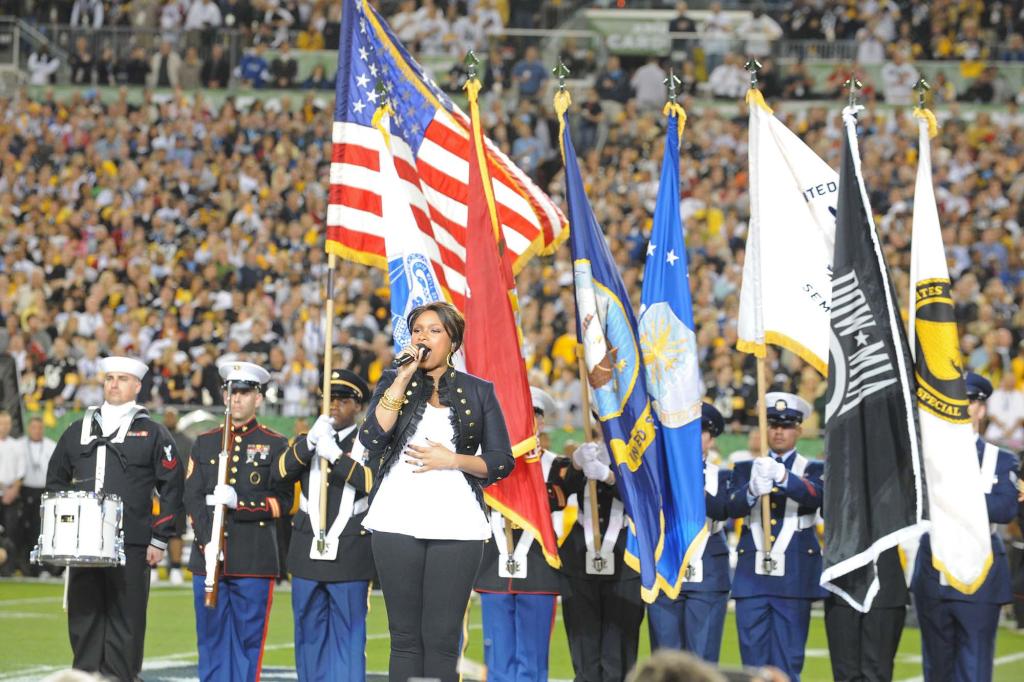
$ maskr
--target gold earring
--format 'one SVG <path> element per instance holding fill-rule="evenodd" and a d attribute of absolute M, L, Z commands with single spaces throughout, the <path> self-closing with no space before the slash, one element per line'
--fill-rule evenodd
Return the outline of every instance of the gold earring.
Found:
<path fill-rule="evenodd" d="M 447 365 L 452 368 L 454 368 L 453 359 L 454 351 L 450 351 L 447 357 Z"/>

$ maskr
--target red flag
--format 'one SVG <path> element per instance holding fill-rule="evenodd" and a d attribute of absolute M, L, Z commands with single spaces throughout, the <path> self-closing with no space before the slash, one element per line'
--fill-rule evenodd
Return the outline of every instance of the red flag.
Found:
<path fill-rule="evenodd" d="M 471 112 L 473 149 L 469 155 L 469 167 L 466 260 L 467 297 L 464 312 L 466 321 L 465 352 L 467 371 L 492 382 L 507 425 L 516 465 L 511 475 L 486 489 L 485 494 L 488 503 L 513 522 L 532 534 L 540 543 L 549 564 L 558 568 L 557 541 L 553 528 L 546 487 L 540 462 L 535 420 L 514 310 L 514 279 L 507 259 L 502 257 L 506 245 L 498 229 L 498 217 L 487 167 L 476 96 L 480 86 L 478 81 L 472 79 L 467 85 Z"/>

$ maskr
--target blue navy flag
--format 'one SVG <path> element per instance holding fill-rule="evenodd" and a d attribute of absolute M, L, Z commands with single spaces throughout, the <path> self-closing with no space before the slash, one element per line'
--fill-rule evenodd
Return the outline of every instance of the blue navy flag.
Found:
<path fill-rule="evenodd" d="M 657 565 L 659 586 L 672 598 L 676 598 L 684 578 L 685 566 L 701 557 L 686 556 L 689 549 L 697 550 L 706 532 L 705 525 L 704 480 L 701 441 L 701 387 L 688 272 L 688 261 L 680 213 L 679 180 L 679 147 L 685 114 L 680 105 L 670 105 L 662 169 L 644 273 L 639 320 L 639 334 L 648 391 L 653 409 L 660 443 L 658 465 L 665 525 L 664 547 Z"/>
<path fill-rule="evenodd" d="M 653 416 L 648 398 L 634 316 L 628 293 L 588 201 L 566 119 L 569 93 L 561 92 L 556 95 L 556 110 L 559 114 L 567 200 L 571 228 L 569 238 L 574 268 L 577 334 L 583 348 L 593 409 L 601 422 L 603 436 L 614 461 L 618 489 L 627 513 L 631 520 L 628 563 L 640 573 L 642 597 L 652 603 L 658 592 L 656 563 L 662 551 L 664 522 L 658 467 L 658 447 Z"/>

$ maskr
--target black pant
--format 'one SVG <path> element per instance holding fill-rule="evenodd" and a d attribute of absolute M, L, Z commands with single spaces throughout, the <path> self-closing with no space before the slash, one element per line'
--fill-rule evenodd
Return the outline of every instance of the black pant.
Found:
<path fill-rule="evenodd" d="M 1016 542 L 1009 542 L 1006 547 L 1010 565 L 1013 595 L 1013 611 L 1018 629 L 1024 629 L 1024 550 L 1019 547 Z"/>
<path fill-rule="evenodd" d="M 388 616 L 391 642 L 389 678 L 392 682 L 404 682 L 412 677 L 436 678 L 445 682 L 458 680 L 457 666 L 464 618 L 483 550 L 483 541 L 439 540 L 421 540 L 402 534 L 374 532 L 372 536 L 372 549 Z"/>
<path fill-rule="evenodd" d="M 906 607 L 874 608 L 864 615 L 845 604 L 830 598 L 825 601 L 825 620 L 833 677 L 838 682 L 871 681 L 892 681 L 894 660 L 904 625 Z"/>
<path fill-rule="evenodd" d="M 645 611 L 640 596 L 640 578 L 621 580 L 600 580 L 570 577 L 571 592 L 563 598 L 562 609 L 576 682 L 622 682 L 637 660 L 640 627 Z"/>
<path fill-rule="evenodd" d="M 136 680 L 142 667 L 146 622 L 146 613 L 150 584 L 149 567 L 146 561 L 146 547 L 129 546 L 125 548 L 126 565 L 114 568 L 71 568 L 68 601 L 68 626 L 74 658 L 73 668 L 97 673 L 122 681 Z"/>
<path fill-rule="evenodd" d="M 14 556 L 10 556 L 0 571 L 0 575 L 5 577 L 13 575 L 16 568 L 20 565 L 24 542 L 22 537 L 21 526 L 23 500 L 20 494 L 10 505 L 0 502 L 0 523 L 3 527 L 3 533 L 14 546 Z"/>
<path fill-rule="evenodd" d="M 41 496 L 44 489 L 23 487 L 21 491 L 21 497 L 23 505 L 20 527 L 17 543 L 19 547 L 18 562 L 23 574 L 27 576 L 38 576 L 42 568 L 30 564 L 29 559 L 30 552 L 37 544 L 40 531 L 41 520 L 40 513 Z"/>

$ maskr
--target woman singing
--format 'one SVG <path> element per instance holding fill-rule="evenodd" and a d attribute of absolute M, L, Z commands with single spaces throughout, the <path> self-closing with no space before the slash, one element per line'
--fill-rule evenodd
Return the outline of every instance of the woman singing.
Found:
<path fill-rule="evenodd" d="M 368 465 L 376 474 L 376 483 L 370 495 L 370 507 L 363 525 L 372 532 L 372 549 L 388 614 L 391 643 L 389 679 L 398 682 L 417 676 L 455 681 L 463 619 L 481 558 L 483 542 L 492 533 L 484 512 L 482 488 L 510 475 L 514 462 L 504 419 L 491 383 L 453 369 L 452 356 L 462 343 L 466 322 L 451 304 L 437 302 L 415 308 L 407 317 L 412 343 L 401 353 L 419 359 L 383 373 L 358 436 L 368 452 Z"/>

